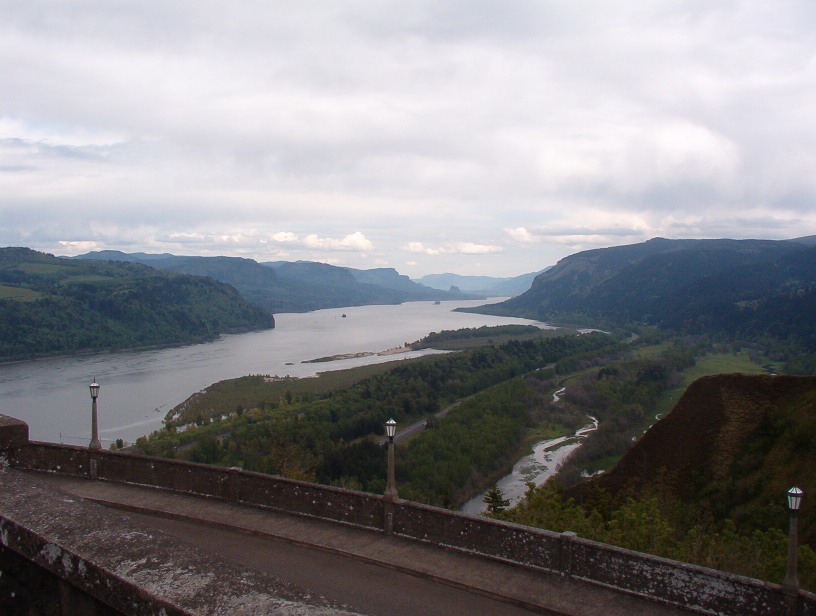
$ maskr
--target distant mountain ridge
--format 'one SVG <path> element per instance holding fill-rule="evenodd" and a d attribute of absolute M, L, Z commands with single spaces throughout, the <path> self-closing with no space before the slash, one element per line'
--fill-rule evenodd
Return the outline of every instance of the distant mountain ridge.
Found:
<path fill-rule="evenodd" d="M 481 276 L 471 276 L 448 273 L 427 275 L 414 281 L 436 289 L 448 289 L 454 286 L 464 292 L 472 292 L 494 297 L 515 297 L 529 290 L 535 278 L 549 267 L 539 271 L 508 278 Z"/>
<path fill-rule="evenodd" d="M 140 263 L 161 270 L 209 277 L 235 287 L 247 301 L 272 312 L 303 312 L 320 309 L 371 304 L 396 304 L 408 301 L 455 299 L 463 296 L 429 288 L 413 282 L 393 269 L 387 268 L 360 270 L 307 261 L 258 263 L 254 260 L 236 257 L 216 257 L 156 255 L 115 251 L 101 251 L 79 255 L 77 259 L 128 261 Z"/>
<path fill-rule="evenodd" d="M 808 236 L 804 237 L 796 238 L 791 241 L 811 246 L 816 246 L 816 235 L 811 235 L 813 236 Z"/>
<path fill-rule="evenodd" d="M 671 240 L 656 238 L 643 243 L 581 252 L 567 257 L 537 277 L 529 291 L 505 302 L 475 309 L 493 314 L 523 316 L 547 321 L 588 323 L 600 326 L 630 323 L 647 323 L 688 333 L 723 333 L 751 338 L 770 336 L 798 341 L 801 345 L 816 349 L 816 248 L 803 241 L 730 240 Z"/>

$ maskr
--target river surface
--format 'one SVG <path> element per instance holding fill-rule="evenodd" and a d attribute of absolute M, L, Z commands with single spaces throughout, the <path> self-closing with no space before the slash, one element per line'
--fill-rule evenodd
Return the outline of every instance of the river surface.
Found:
<path fill-rule="evenodd" d="M 95 378 L 101 386 L 98 402 L 100 440 L 105 448 L 118 437 L 130 442 L 161 427 L 167 412 L 192 394 L 220 380 L 253 374 L 306 377 L 322 372 L 419 356 L 433 351 L 422 351 L 388 355 L 376 354 L 420 339 L 431 332 L 481 326 L 523 323 L 547 327 L 541 323 L 524 319 L 452 312 L 453 308 L 483 305 L 486 301 L 411 302 L 399 305 L 362 306 L 297 313 L 275 314 L 276 329 L 222 336 L 213 342 L 154 350 L 105 353 L 0 364 L 0 413 L 21 419 L 29 424 L 31 440 L 83 445 L 90 440 L 90 399 L 88 384 Z M 300 363 L 313 359 L 355 353 L 375 353 L 370 356 L 316 363 Z"/>
<path fill-rule="evenodd" d="M 572 436 L 565 436 L 539 442 L 534 445 L 533 452 L 517 462 L 509 474 L 498 480 L 497 485 L 510 507 L 514 506 L 525 497 L 528 482 L 539 486 L 555 474 L 562 463 L 581 445 L 584 438 L 598 427 L 597 419 L 590 417 L 592 423 L 580 429 Z M 475 515 L 487 512 L 487 505 L 484 501 L 485 491 L 467 502 L 461 507 L 461 511 Z M 565 389 L 561 389 L 553 394 L 553 401 L 557 402 Z"/>

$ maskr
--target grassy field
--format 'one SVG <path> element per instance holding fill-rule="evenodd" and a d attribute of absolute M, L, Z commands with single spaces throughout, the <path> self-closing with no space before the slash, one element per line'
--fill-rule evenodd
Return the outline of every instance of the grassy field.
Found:
<path fill-rule="evenodd" d="M 76 271 L 75 268 L 69 265 L 57 265 L 49 263 L 22 263 L 17 266 L 19 270 L 33 274 L 43 275 L 64 274 L 70 274 Z"/>
<path fill-rule="evenodd" d="M 413 361 L 421 361 L 421 358 L 403 359 L 342 370 L 334 370 L 320 373 L 315 378 L 284 378 L 259 375 L 242 377 L 214 383 L 201 392 L 194 394 L 167 414 L 167 419 L 177 417 L 173 422 L 179 425 L 220 415 L 226 410 L 233 413 L 238 407 L 249 409 L 276 401 L 309 399 L 315 396 L 347 388 L 366 378 L 383 373 L 396 366 Z M 487 345 L 499 345 L 512 340 L 530 340 L 568 335 L 569 331 L 560 329 L 544 330 L 534 327 L 529 328 L 529 332 L 513 335 L 504 332 L 510 328 L 501 327 L 485 328 L 476 335 L 458 340 L 438 336 L 428 347 L 440 350 L 461 350 Z M 424 339 L 416 343 L 419 348 L 423 348 Z"/>
<path fill-rule="evenodd" d="M 720 374 L 740 373 L 761 374 L 766 372 L 764 367 L 751 360 L 746 352 L 734 354 L 719 353 L 698 357 L 695 365 L 683 372 L 683 382 L 681 386 L 666 392 L 658 403 L 657 412 L 661 414 L 668 413 L 675 405 L 690 384 L 694 381 L 705 376 Z"/>
<path fill-rule="evenodd" d="M 436 335 L 430 343 L 427 338 L 411 343 L 411 347 L 415 349 L 431 348 L 439 350 L 455 351 L 481 347 L 487 345 L 500 346 L 512 340 L 522 341 L 577 334 L 576 330 L 564 328 L 541 329 L 530 325 L 526 333 L 506 333 L 502 330 L 513 328 L 518 326 L 498 326 L 494 327 L 484 328 L 485 332 L 479 332 L 469 337 L 455 337 L 456 331 L 453 336 Z"/>
<path fill-rule="evenodd" d="M 288 397 L 294 400 L 304 399 L 349 387 L 366 378 L 380 374 L 406 361 L 415 361 L 420 358 L 398 360 L 346 369 L 320 373 L 315 377 L 301 378 L 260 375 L 252 375 L 218 382 L 211 385 L 202 392 L 194 394 L 167 414 L 168 419 L 178 415 L 178 419 L 174 420 L 178 426 L 200 419 L 205 419 L 222 414 L 226 410 L 233 411 L 238 407 L 249 409 L 278 400 L 283 401 Z"/>
<path fill-rule="evenodd" d="M 86 274 L 82 275 L 72 276 L 62 281 L 63 284 L 85 284 L 89 283 L 94 284 L 117 284 L 121 283 L 121 280 L 110 276 L 95 274 Z"/>
<path fill-rule="evenodd" d="M 0 299 L 9 299 L 19 301 L 33 301 L 44 296 L 40 293 L 30 289 L 0 285 Z"/>

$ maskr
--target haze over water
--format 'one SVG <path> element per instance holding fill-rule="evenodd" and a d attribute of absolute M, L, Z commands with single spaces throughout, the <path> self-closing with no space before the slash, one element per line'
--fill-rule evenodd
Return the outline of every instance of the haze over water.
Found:
<path fill-rule="evenodd" d="M 217 381 L 252 374 L 306 377 L 322 372 L 411 357 L 430 353 L 426 351 L 380 356 L 375 354 L 418 340 L 433 331 L 516 323 L 543 324 L 524 319 L 452 312 L 457 307 L 484 305 L 485 301 L 413 302 L 398 305 L 349 307 L 302 313 L 276 314 L 276 329 L 223 336 L 214 342 L 155 350 L 106 353 L 0 364 L 0 413 L 26 421 L 30 428 L 30 439 L 82 445 L 90 440 L 90 400 L 88 385 L 94 378 L 100 383 L 99 410 L 100 437 L 105 448 L 118 437 L 130 441 L 160 428 L 167 412 L 192 394 Z M 330 356 L 372 351 L 372 356 L 321 363 L 300 363 L 307 360 Z"/>

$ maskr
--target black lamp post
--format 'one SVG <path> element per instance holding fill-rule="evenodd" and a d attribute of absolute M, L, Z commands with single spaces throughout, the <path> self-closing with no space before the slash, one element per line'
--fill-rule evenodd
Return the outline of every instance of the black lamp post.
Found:
<path fill-rule="evenodd" d="M 803 496 L 803 491 L 797 487 L 791 487 L 787 493 L 788 506 L 790 512 L 789 535 L 789 543 L 787 567 L 786 575 L 783 584 L 783 591 L 786 597 L 788 608 L 788 612 L 792 615 L 797 613 L 798 605 L 799 583 L 797 572 L 798 522 L 798 511 L 800 507 Z"/>
<path fill-rule="evenodd" d="M 89 387 L 92 400 L 92 437 L 89 446 L 90 449 L 101 449 L 101 444 L 98 435 L 97 399 L 99 394 L 100 386 L 94 378 L 94 380 Z"/>
<path fill-rule="evenodd" d="M 395 483 L 394 456 L 394 437 L 396 433 L 396 421 L 392 418 L 386 422 L 386 434 L 389 440 L 388 447 L 388 465 L 387 484 L 384 496 L 387 500 L 396 500 L 398 495 Z"/>

